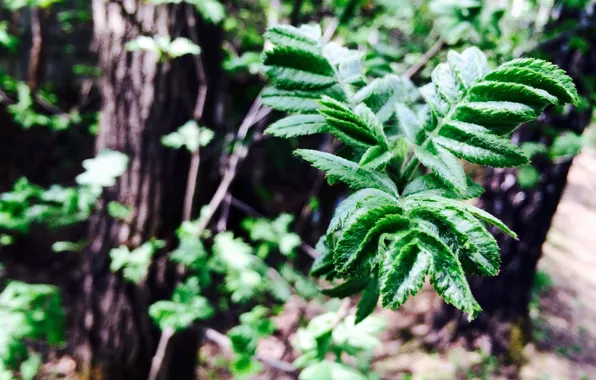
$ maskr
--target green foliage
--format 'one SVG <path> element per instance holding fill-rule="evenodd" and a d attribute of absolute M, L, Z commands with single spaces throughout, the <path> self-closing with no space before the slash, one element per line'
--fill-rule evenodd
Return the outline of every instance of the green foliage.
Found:
<path fill-rule="evenodd" d="M 114 272 L 122 270 L 123 277 L 129 281 L 138 284 L 146 278 L 151 260 L 155 252 L 159 249 L 165 247 L 165 242 L 161 240 L 150 240 L 139 247 L 131 251 L 124 245 L 110 250 L 110 255 L 111 261 L 110 266 L 110 270 Z"/>
<path fill-rule="evenodd" d="M 199 320 L 207 319 L 211 317 L 214 311 L 208 300 L 201 295 L 200 279 L 196 277 L 189 277 L 185 282 L 178 285 L 174 291 L 171 301 L 159 301 L 151 305 L 149 309 L 149 314 L 155 323 L 163 330 L 170 328 L 177 332 L 190 326 L 194 321 Z"/>
<path fill-rule="evenodd" d="M 18 40 L 15 36 L 11 35 L 8 31 L 8 27 L 9 25 L 7 21 L 0 21 L 0 45 L 3 46 L 11 52 L 15 51 L 18 44 Z"/>
<path fill-rule="evenodd" d="M 146 0 L 149 2 L 155 4 L 177 4 L 186 3 L 194 6 L 196 10 L 200 13 L 203 18 L 208 21 L 216 24 L 221 22 L 225 17 L 225 7 L 217 0 Z"/>
<path fill-rule="evenodd" d="M 179 149 L 184 146 L 189 152 L 196 152 L 199 148 L 208 145 L 215 136 L 214 132 L 208 128 L 204 127 L 199 127 L 195 120 L 191 120 L 178 128 L 178 130 L 162 137 L 162 144 L 168 147 Z"/>
<path fill-rule="evenodd" d="M 55 4 L 61 3 L 64 0 L 5 0 L 3 4 L 5 7 L 12 11 L 16 11 L 23 8 L 37 7 L 44 8 L 48 8 Z"/>
<path fill-rule="evenodd" d="M 260 372 L 262 368 L 259 362 L 254 359 L 257 352 L 257 347 L 260 340 L 273 334 L 278 329 L 271 320 L 269 316 L 269 310 L 262 306 L 256 306 L 249 312 L 240 315 L 240 325 L 236 326 L 229 330 L 227 334 L 230 338 L 235 356 L 231 369 L 234 376 L 249 376 Z"/>
<path fill-rule="evenodd" d="M 273 84 L 265 93 L 264 102 L 278 110 L 299 113 L 274 124 L 267 132 L 283 138 L 322 132 L 330 132 L 356 153 L 356 162 L 332 154 L 310 150 L 299 150 L 295 153 L 323 171 L 332 183 L 343 182 L 356 191 L 338 207 L 327 231 L 322 258 L 316 259 L 311 273 L 333 280 L 342 279 L 342 283 L 324 292 L 337 298 L 363 292 L 357 313 L 359 322 L 369 314 L 380 297 L 383 307 L 397 308 L 419 291 L 427 277 L 440 295 L 473 319 L 481 309 L 472 295 L 465 274 L 492 276 L 498 274 L 500 263 L 499 248 L 484 223 L 492 224 L 514 237 L 514 233 L 500 221 L 483 211 L 458 201 L 478 196 L 482 190 L 467 177 L 458 159 L 495 167 L 512 167 L 528 164 L 528 158 L 505 138 L 520 124 L 536 119 L 546 106 L 578 101 L 578 94 L 570 78 L 553 64 L 538 59 L 517 59 L 490 70 L 485 55 L 478 48 L 469 48 L 460 53 L 449 51 L 446 63 L 439 64 L 432 72 L 432 82 L 419 89 L 427 105 L 415 107 L 412 85 L 391 75 L 367 85 L 360 74 L 359 55 L 335 45 L 323 43 L 316 27 L 284 27 L 271 27 L 266 36 L 276 46 L 265 53 L 265 73 Z M 421 163 L 431 174 L 416 178 L 416 170 Z M 397 133 L 392 129 L 390 121 L 394 115 L 399 129 Z M 470 9 L 477 6 L 475 2 L 469 2 Z"/>
<path fill-rule="evenodd" d="M 107 208 L 108 214 L 112 217 L 116 219 L 125 220 L 131 216 L 133 211 L 132 207 L 124 205 L 120 203 L 115 201 L 108 202 Z"/>
<path fill-rule="evenodd" d="M 64 312 L 61 306 L 61 299 L 58 289 L 49 285 L 32 285 L 12 280 L 0 294 L 0 318 L 3 327 L 0 333 L 0 375 L 12 379 L 18 370 L 22 379 L 33 379 L 42 363 L 39 354 L 30 351 L 25 343 L 29 339 L 43 339 L 53 346 L 63 343 Z"/>
<path fill-rule="evenodd" d="M 558 136 L 554 139 L 553 143 L 548 152 L 549 157 L 552 159 L 571 158 L 579 154 L 584 143 L 583 136 L 576 134 L 572 132 L 567 132 Z"/>
<path fill-rule="evenodd" d="M 282 214 L 275 219 L 271 221 L 265 218 L 248 218 L 243 221 L 242 225 L 249 233 L 250 239 L 254 242 L 262 242 L 257 249 L 258 255 L 261 259 L 265 259 L 268 255 L 271 249 L 277 247 L 282 254 L 286 256 L 293 254 L 294 250 L 300 245 L 301 241 L 300 236 L 294 233 L 287 231 L 294 218 L 292 214 Z"/>
<path fill-rule="evenodd" d="M 157 53 L 160 59 L 174 59 L 188 54 L 193 55 L 199 55 L 201 51 L 200 47 L 187 38 L 182 37 L 178 37 L 173 40 L 167 36 L 156 36 L 154 37 L 140 36 L 126 43 L 126 49 L 129 51 L 147 51 Z"/>
<path fill-rule="evenodd" d="M 538 183 L 540 179 L 540 174 L 536 168 L 531 165 L 525 165 L 519 168 L 518 168 L 516 177 L 517 181 L 521 188 L 525 188 L 526 189 L 534 187 Z"/>
<path fill-rule="evenodd" d="M 303 368 L 298 379 L 304 380 L 325 379 L 367 379 L 366 374 L 369 370 L 370 362 L 369 360 L 373 350 L 382 342 L 375 336 L 385 328 L 385 322 L 379 317 L 368 317 L 358 324 L 355 323 L 355 316 L 348 316 L 342 320 L 336 313 L 326 313 L 312 319 L 307 327 L 298 329 L 293 344 L 302 354 L 294 361 L 294 365 L 299 368 Z M 358 367 L 369 369 L 364 373 L 344 362 L 345 356 L 350 356 L 360 362 Z M 332 353 L 337 358 L 335 362 L 325 359 L 328 353 Z"/>
<path fill-rule="evenodd" d="M 16 82 L 14 85 L 17 97 L 17 102 L 6 107 L 16 123 L 21 125 L 25 130 L 35 126 L 41 126 L 50 128 L 51 130 L 58 131 L 68 129 L 70 125 L 81 122 L 81 115 L 75 111 L 68 113 L 63 113 L 48 115 L 37 112 L 34 106 L 35 104 L 30 88 L 25 82 Z M 51 104 L 46 97 L 43 101 Z M 1 84 L 6 87 L 6 82 Z M 43 96 L 38 94 L 37 96 Z"/>
<path fill-rule="evenodd" d="M 88 187 L 94 190 L 98 190 L 115 185 L 116 179 L 126 171 L 128 164 L 128 157 L 124 154 L 116 151 L 104 150 L 98 153 L 96 157 L 89 159 L 83 161 L 82 165 L 86 171 L 76 177 L 76 181 L 79 185 Z"/>

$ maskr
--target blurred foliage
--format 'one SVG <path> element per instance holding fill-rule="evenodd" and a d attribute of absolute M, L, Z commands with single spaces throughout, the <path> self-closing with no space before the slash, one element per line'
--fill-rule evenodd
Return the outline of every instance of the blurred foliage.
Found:
<path fill-rule="evenodd" d="M 229 106 L 224 119 L 229 128 L 244 116 L 245 103 L 261 91 L 265 81 L 263 59 L 273 46 L 265 38 L 265 31 L 273 24 L 306 24 L 308 33 L 320 33 L 326 42 L 325 53 L 346 86 L 326 95 L 332 96 L 347 90 L 353 101 L 371 108 L 391 138 L 386 150 L 368 149 L 365 156 L 357 149 L 341 149 L 342 158 L 361 158 L 355 167 L 373 171 L 406 164 L 411 145 L 402 134 L 405 115 L 424 118 L 425 110 L 417 85 L 431 81 L 434 68 L 447 60 L 448 49 L 462 51 L 473 44 L 486 53 L 489 68 L 538 49 L 544 43 L 578 27 L 577 22 L 545 32 L 550 13 L 562 4 L 552 1 L 424 0 L 241 0 L 224 2 L 216 0 L 145 0 L 156 5 L 194 9 L 201 23 L 223 30 L 222 89 L 229 81 L 231 90 L 224 97 Z M 239 324 L 227 332 L 235 356 L 225 369 L 238 378 L 256 375 L 265 369 L 257 354 L 258 343 L 276 333 L 275 317 L 292 298 L 330 311 L 303 323 L 291 344 L 301 353 L 293 364 L 300 370 L 300 379 L 340 378 L 345 379 L 377 378 L 371 370 L 371 359 L 385 322 L 374 315 L 365 318 L 376 306 L 380 290 L 379 278 L 349 284 L 363 294 L 356 316 L 338 310 L 336 300 L 325 302 L 318 283 L 303 273 L 304 241 L 294 230 L 294 214 L 282 213 L 275 218 L 249 216 L 241 219 L 240 228 L 227 231 L 200 230 L 202 218 L 210 210 L 205 206 L 198 220 L 182 221 L 174 236 L 148 240 L 137 247 L 124 245 L 110 250 L 110 268 L 132 285 L 144 282 L 156 255 L 164 253 L 174 264 L 185 267 L 186 278 L 174 285 L 171 298 L 153 303 L 147 312 L 160 329 L 178 331 L 194 326 L 206 326 L 224 313 L 239 315 Z M 103 191 L 116 185 L 129 166 L 129 157 L 120 152 L 102 150 L 94 157 L 83 161 L 79 176 L 44 187 L 35 179 L 20 178 L 0 196 L 0 249 L 35 231 L 35 226 L 46 226 L 54 232 L 87 222 Z M 43 358 L 27 344 L 32 340 L 45 340 L 54 345 L 62 342 L 64 316 L 58 289 L 48 285 L 32 285 L 10 280 L 0 295 L 0 321 L 9 325 L 0 334 L 0 379 L 34 378 Z M 58 140 L 82 130 L 87 135 L 97 134 L 97 107 L 71 106 L 61 90 L 62 83 L 43 83 L 33 89 L 6 65 L 0 65 L 0 100 L 13 123 L 33 134 L 36 127 Z M 41 0 L 4 0 L 0 5 L 1 15 L 29 15 L 32 6 L 50 12 L 60 35 L 71 36 L 81 32 L 81 25 L 92 25 L 92 12 L 89 1 Z M 159 136 L 163 145 L 187 156 L 205 148 L 208 163 L 222 151 L 222 163 L 231 151 L 228 136 L 201 121 L 190 120 L 169 134 Z M 155 54 L 165 64 L 205 59 L 203 47 L 190 38 L 161 35 L 143 35 L 126 42 L 125 48 L 138 54 Z M 325 120 L 315 112 L 320 94 L 313 101 L 300 103 L 312 107 L 313 112 L 276 121 L 269 130 L 293 138 L 287 145 L 268 136 L 255 135 L 277 150 L 273 164 L 285 169 L 291 159 L 289 147 L 307 141 L 299 131 L 307 125 L 313 131 L 325 128 Z M 551 147 L 536 143 L 521 144 L 520 150 L 531 159 L 568 160 L 587 144 L 585 137 L 569 133 L 556 137 Z M 0 57 L 19 58 L 28 52 L 30 34 L 28 22 L 16 22 L 8 17 L 0 22 Z M 60 54 L 76 57 L 70 70 L 77 86 L 88 79 L 96 86 L 103 75 L 94 61 L 77 57 L 71 42 L 53 48 Z M 134 205 L 111 200 L 104 205 L 109 216 L 120 223 L 128 223 L 135 214 Z M 51 247 L 54 252 L 82 251 L 87 245 L 86 236 L 57 238 Z M 263 102 L 284 111 L 293 111 L 286 93 L 267 91 L 262 96 Z M 530 164 L 519 167 L 517 180 L 522 187 L 533 187 L 540 179 L 540 173 Z M 449 194 L 426 176 L 408 189 L 430 186 L 435 193 Z M 591 46 L 580 37 L 573 37 L 569 47 L 587 50 Z M 327 100 L 326 111 L 336 115 L 344 109 Z M 565 0 L 565 6 L 586 7 L 587 0 Z M 308 201 L 311 210 L 327 207 L 312 196 Z M 276 194 L 265 185 L 256 191 L 275 199 Z M 316 249 L 326 257 L 330 257 L 323 239 Z M 329 263 L 315 261 L 314 273 Z M 352 136 L 337 134 L 340 140 L 356 141 Z M 470 186 L 468 197 L 476 197 L 478 189 Z M 584 85 L 595 87 L 588 77 Z M 331 287 L 326 294 L 339 294 Z"/>

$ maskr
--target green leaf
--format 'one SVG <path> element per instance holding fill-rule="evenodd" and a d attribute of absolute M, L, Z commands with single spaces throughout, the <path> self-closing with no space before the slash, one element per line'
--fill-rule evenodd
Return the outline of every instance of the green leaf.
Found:
<path fill-rule="evenodd" d="M 423 126 L 421 122 L 416 115 L 405 104 L 401 103 L 396 103 L 396 112 L 398 123 L 400 129 L 408 139 L 412 143 L 420 145 L 424 142 L 425 136 Z"/>
<path fill-rule="evenodd" d="M 326 295 L 331 297 L 342 298 L 348 297 L 360 292 L 367 287 L 368 283 L 372 280 L 367 276 L 363 277 L 348 279 L 341 284 L 333 288 L 325 289 L 321 289 L 322 293 Z"/>
<path fill-rule="evenodd" d="M 333 256 L 335 268 L 338 272 L 347 274 L 356 272 L 362 275 L 371 271 L 378 263 L 379 258 L 377 254 L 378 240 L 383 233 L 390 232 L 395 232 L 408 226 L 408 220 L 398 214 L 402 212 L 401 207 L 394 205 L 390 205 L 364 210 L 359 212 L 347 222 L 335 247 Z"/>
<path fill-rule="evenodd" d="M 418 233 L 417 238 L 419 243 L 418 246 L 432 256 L 431 283 L 439 295 L 448 303 L 453 305 L 467 314 L 469 320 L 474 319 L 481 310 L 481 308 L 473 297 L 463 270 L 457 258 L 451 250 L 442 242 L 429 234 L 423 233 Z"/>
<path fill-rule="evenodd" d="M 181 37 L 177 37 L 168 45 L 166 53 L 170 58 L 175 58 L 189 54 L 192 55 L 200 55 L 201 51 L 200 47 L 187 38 Z"/>
<path fill-rule="evenodd" d="M 464 209 L 477 218 L 482 220 L 490 224 L 495 226 L 503 232 L 517 240 L 517 234 L 508 227 L 500 220 L 489 213 L 481 209 L 471 205 L 463 204 Z M 458 205 L 462 205 L 460 202 Z"/>
<path fill-rule="evenodd" d="M 499 272 L 501 262 L 498 244 L 494 238 L 484 227 L 480 222 L 471 215 L 458 209 L 452 208 L 441 209 L 440 214 L 446 221 L 452 225 L 454 230 L 462 234 L 468 238 L 470 243 L 477 247 L 477 250 L 464 249 L 459 255 L 460 260 L 464 268 L 470 274 L 477 274 L 489 276 L 496 276 Z"/>
<path fill-rule="evenodd" d="M 199 148 L 207 145 L 211 142 L 215 135 L 215 134 L 211 129 L 204 127 L 200 127 L 193 119 L 184 124 L 175 131 L 162 137 L 161 142 L 165 146 L 178 149 L 184 146 L 189 152 L 196 152 Z"/>
<path fill-rule="evenodd" d="M 534 120 L 538 117 L 540 113 L 532 107 L 522 103 L 503 101 L 487 101 L 483 102 L 475 102 L 463 103 L 456 108 L 453 115 L 453 119 L 466 122 L 480 124 L 494 131 L 499 134 L 510 131 L 521 123 Z M 513 128 L 508 126 L 513 124 Z"/>
<path fill-rule="evenodd" d="M 300 50 L 291 46 L 279 46 L 265 53 L 264 65 L 265 65 L 265 73 L 276 86 L 282 89 L 291 90 L 302 90 L 325 89 L 337 83 L 334 69 L 323 55 L 304 50 Z"/>
<path fill-rule="evenodd" d="M 424 283 L 426 277 L 429 273 L 432 260 L 431 257 L 432 252 L 428 252 L 419 248 L 417 238 L 404 246 L 400 245 L 387 252 L 385 258 L 381 271 L 381 284 L 382 306 L 396 309 L 406 301 L 409 295 L 415 296 L 421 289 Z"/>
<path fill-rule="evenodd" d="M 276 110 L 295 113 L 312 114 L 317 113 L 320 106 L 319 100 L 324 93 L 319 91 L 310 91 L 286 90 L 270 87 L 265 89 L 261 95 L 261 97 L 263 104 Z"/>
<path fill-rule="evenodd" d="M 531 70 L 535 73 L 539 73 L 547 77 L 549 80 L 536 81 L 536 77 L 524 77 L 526 82 L 534 83 L 538 82 L 540 85 L 535 87 L 541 88 L 569 103 L 576 104 L 579 98 L 577 91 L 572 79 L 562 70 L 555 65 L 549 62 L 543 60 L 530 58 L 522 58 L 507 62 L 499 67 L 504 68 L 512 67 Z M 557 83 L 554 86 L 552 82 Z"/>
<path fill-rule="evenodd" d="M 367 377 L 363 375 L 354 369 L 344 364 L 328 361 L 322 361 L 305 368 L 299 375 L 299 380 L 367 380 Z"/>
<path fill-rule="evenodd" d="M 331 235 L 337 231 L 341 230 L 349 219 L 353 217 L 355 214 L 363 212 L 371 208 L 396 205 L 399 202 L 397 198 L 377 189 L 366 188 L 358 191 L 346 198 L 336 209 L 327 229 L 327 235 Z"/>
<path fill-rule="evenodd" d="M 375 79 L 369 84 L 357 92 L 353 97 L 354 103 L 365 103 L 375 114 L 379 121 L 385 122 L 391 118 L 395 111 L 395 104 L 399 102 L 404 103 L 414 102 L 419 96 L 415 87 L 409 79 L 400 77 L 394 74 L 390 74 L 382 78 Z"/>
<path fill-rule="evenodd" d="M 145 243 L 131 252 L 124 244 L 117 248 L 113 248 L 110 252 L 111 263 L 110 264 L 110 270 L 114 272 L 122 270 L 124 278 L 136 284 L 138 284 L 146 278 L 151 260 L 155 251 L 165 246 L 165 242 L 161 240 L 152 240 Z"/>
<path fill-rule="evenodd" d="M 454 72 L 447 63 L 440 63 L 433 71 L 431 76 L 433 83 L 441 96 L 450 103 L 455 103 L 463 96 L 463 87 L 457 78 Z"/>
<path fill-rule="evenodd" d="M 430 173 L 419 177 L 409 183 L 404 189 L 402 193 L 403 197 L 422 195 L 433 195 L 442 196 L 447 198 L 460 199 L 471 199 L 479 197 L 483 193 L 484 188 L 474 182 L 467 176 L 467 189 L 462 193 L 456 193 L 445 186 L 443 181 L 439 180 L 435 174 Z"/>
<path fill-rule="evenodd" d="M 447 150 L 440 146 L 429 142 L 428 148 L 416 147 L 414 153 L 423 165 L 432 170 L 434 174 L 448 186 L 452 189 L 460 193 L 466 192 L 467 184 L 466 176 L 460 164 L 454 155 Z"/>
<path fill-rule="evenodd" d="M 506 167 L 519 166 L 528 163 L 527 157 L 522 153 L 520 149 L 507 141 L 492 134 L 486 129 L 477 125 L 462 122 L 452 121 L 447 124 L 444 124 L 438 135 L 432 139 L 435 143 L 447 149 L 457 157 L 473 163 L 495 167 Z"/>
<path fill-rule="evenodd" d="M 76 181 L 79 185 L 100 188 L 113 186 L 116 182 L 116 178 L 123 174 L 127 169 L 129 158 L 124 154 L 116 151 L 106 150 L 102 150 L 95 158 L 84 160 L 82 165 L 86 170 L 85 172 L 76 177 Z"/>
<path fill-rule="evenodd" d="M 568 158 L 573 157 L 580 153 L 584 141 L 582 136 L 572 132 L 565 132 L 565 133 L 558 135 L 554 140 L 548 152 L 550 159 L 564 158 Z"/>
<path fill-rule="evenodd" d="M 320 115 L 293 115 L 280 120 L 269 126 L 265 132 L 266 134 L 270 134 L 279 137 L 287 138 L 328 132 L 328 128 L 323 117 Z"/>
<path fill-rule="evenodd" d="M 380 294 L 379 278 L 376 276 L 372 276 L 366 287 L 362 292 L 361 297 L 358 303 L 355 318 L 355 324 L 359 324 L 361 322 L 374 312 L 378 302 Z"/>
<path fill-rule="evenodd" d="M 375 146 L 371 146 L 363 155 L 358 165 L 366 169 L 373 170 L 383 170 L 386 166 L 389 161 L 393 158 L 392 152 L 387 151 L 377 145 Z"/>
<path fill-rule="evenodd" d="M 526 165 L 517 169 L 517 173 L 516 178 L 521 188 L 526 189 L 532 188 L 538 184 L 540 179 L 540 172 L 534 167 L 530 165 Z"/>
<path fill-rule="evenodd" d="M 338 137 L 344 143 L 357 147 L 364 147 L 376 144 L 376 139 L 370 127 L 356 114 L 346 105 L 329 97 L 324 96 L 321 101 L 322 106 L 319 112 L 324 116 L 325 120 L 329 127 L 329 131 Z"/>
<path fill-rule="evenodd" d="M 317 53 L 321 53 L 320 36 L 316 39 L 312 34 L 306 33 L 304 29 L 300 29 L 289 25 L 276 25 L 266 29 L 265 38 L 266 38 L 276 45 L 283 46 L 293 46 L 300 50 L 307 51 L 317 54 Z"/>
<path fill-rule="evenodd" d="M 471 101 L 485 101 L 489 100 L 512 101 L 541 107 L 548 104 L 555 104 L 559 101 L 556 97 L 543 90 L 535 88 L 522 84 L 505 82 L 489 81 L 487 80 L 474 86 L 471 90 L 469 96 Z"/>
<path fill-rule="evenodd" d="M 460 54 L 454 51 L 448 51 L 448 60 L 449 64 L 463 84 L 465 88 L 469 88 L 484 77 L 489 71 L 488 63 L 485 55 L 477 47 L 471 47 L 466 49 Z"/>
<path fill-rule="evenodd" d="M 319 169 L 325 172 L 328 178 L 341 181 L 356 190 L 367 188 L 372 188 L 380 190 L 397 197 L 398 196 L 397 189 L 395 185 L 388 176 L 380 173 L 367 170 L 360 167 L 357 164 L 342 158 L 328 153 L 311 150 L 300 149 L 294 153 L 310 162 Z"/>

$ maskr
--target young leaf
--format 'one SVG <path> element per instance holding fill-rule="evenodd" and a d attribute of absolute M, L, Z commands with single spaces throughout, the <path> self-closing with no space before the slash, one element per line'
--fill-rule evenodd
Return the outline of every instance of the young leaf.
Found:
<path fill-rule="evenodd" d="M 457 157 L 473 163 L 495 167 L 510 167 L 526 164 L 528 160 L 518 147 L 503 139 L 490 133 L 487 129 L 474 124 L 470 124 L 462 122 L 453 121 L 448 124 L 443 125 L 438 135 L 433 138 L 434 142 L 450 151 Z"/>
<path fill-rule="evenodd" d="M 421 289 L 424 283 L 426 277 L 429 273 L 432 260 L 429 252 L 422 250 L 418 247 L 418 240 L 414 239 L 410 243 L 403 246 L 400 245 L 386 253 L 386 257 L 381 270 L 382 276 L 381 284 L 382 306 L 396 309 L 406 301 L 409 295 L 416 295 Z"/>
<path fill-rule="evenodd" d="M 380 173 L 367 170 L 360 167 L 357 164 L 342 158 L 328 153 L 311 150 L 300 149 L 294 153 L 310 162 L 316 167 L 326 173 L 329 179 L 342 181 L 355 190 L 367 188 L 374 188 L 385 192 L 391 195 L 398 196 L 397 189 L 395 185 L 388 176 Z"/>
<path fill-rule="evenodd" d="M 329 127 L 329 131 L 337 136 L 344 143 L 357 147 L 365 147 L 376 144 L 376 138 L 371 128 L 356 114 L 346 105 L 329 97 L 324 96 L 321 101 L 322 108 L 318 111 L 324 116 L 325 120 Z"/>
<path fill-rule="evenodd" d="M 467 183 L 466 176 L 460 164 L 454 155 L 445 149 L 430 142 L 427 149 L 418 146 L 413 152 L 423 165 L 431 169 L 436 176 L 452 189 L 462 194 L 467 189 Z"/>
<path fill-rule="evenodd" d="M 381 147 L 377 145 L 369 148 L 363 155 L 358 165 L 366 169 L 373 170 L 383 170 L 386 166 L 389 161 L 393 158 L 392 152 L 386 151 Z"/>
<path fill-rule="evenodd" d="M 417 236 L 420 248 L 432 256 L 431 283 L 440 296 L 447 302 L 468 314 L 468 320 L 474 319 L 481 310 L 481 308 L 473 297 L 463 270 L 457 258 L 449 248 L 444 243 L 428 234 L 420 232 Z"/>
<path fill-rule="evenodd" d="M 435 174 L 430 173 L 419 177 L 412 181 L 405 187 L 402 193 L 402 197 L 435 195 L 455 199 L 464 199 L 462 200 L 477 198 L 483 193 L 484 188 L 474 182 L 467 176 L 467 187 L 465 192 L 461 193 L 456 193 L 445 186 L 443 181 L 439 180 Z"/>
<path fill-rule="evenodd" d="M 419 96 L 417 91 L 411 81 L 405 78 L 391 74 L 381 78 L 376 79 L 356 93 L 353 97 L 354 103 L 365 103 L 375 114 L 379 121 L 385 122 L 391 118 L 395 111 L 395 104 L 399 102 L 404 103 L 408 103 L 416 100 Z"/>
<path fill-rule="evenodd" d="M 328 128 L 323 117 L 319 115 L 292 115 L 280 120 L 269 126 L 265 132 L 266 134 L 270 134 L 274 136 L 287 138 L 314 134 L 328 132 Z"/>
<path fill-rule="evenodd" d="M 322 289 L 322 293 L 328 296 L 332 297 L 343 298 L 351 296 L 363 290 L 368 284 L 371 280 L 369 276 L 363 277 L 348 279 L 343 283 L 333 288 L 326 289 Z"/>
<path fill-rule="evenodd" d="M 381 234 L 388 232 L 395 232 L 406 227 L 409 221 L 402 216 L 396 215 L 402 212 L 401 206 L 393 205 L 386 206 L 369 209 L 359 213 L 356 217 L 351 218 L 342 231 L 342 233 L 334 249 L 334 263 L 336 270 L 344 274 L 356 272 L 362 274 L 367 273 L 377 265 L 378 259 L 377 254 L 378 240 Z"/>
<path fill-rule="evenodd" d="M 423 126 L 421 122 L 416 115 L 405 104 L 401 103 L 396 103 L 396 113 L 399 127 L 409 141 L 415 144 L 423 144 L 425 136 Z"/>
<path fill-rule="evenodd" d="M 320 106 L 319 101 L 324 92 L 320 91 L 310 91 L 286 90 L 270 87 L 265 89 L 261 95 L 262 102 L 265 105 L 276 110 L 294 113 L 309 114 L 316 114 Z"/>
<path fill-rule="evenodd" d="M 377 305 L 379 299 L 380 293 L 379 280 L 377 276 L 373 276 L 366 287 L 363 291 L 360 299 L 358 303 L 355 318 L 355 324 L 359 323 L 369 316 L 375 309 Z"/>

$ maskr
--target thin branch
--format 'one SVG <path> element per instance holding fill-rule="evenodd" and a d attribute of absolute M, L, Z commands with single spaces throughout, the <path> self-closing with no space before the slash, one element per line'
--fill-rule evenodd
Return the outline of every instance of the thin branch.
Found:
<path fill-rule="evenodd" d="M 32 44 L 29 57 L 28 78 L 28 84 L 32 92 L 35 92 L 37 88 L 41 85 L 43 69 L 44 53 L 45 11 L 39 7 L 33 7 L 31 10 L 31 22 Z"/>
<path fill-rule="evenodd" d="M 169 341 L 174 334 L 174 330 L 170 327 L 164 329 L 161 335 L 156 352 L 152 359 L 152 363 L 149 375 L 147 380 L 156 380 L 159 373 L 161 369 L 162 364 L 165 358 L 166 353 Z"/>
<path fill-rule="evenodd" d="M 445 41 L 441 36 L 435 43 L 423 56 L 420 61 L 413 65 L 405 71 L 404 76 L 410 78 L 417 74 L 441 49 L 445 43 Z"/>
<path fill-rule="evenodd" d="M 188 222 L 192 217 L 193 205 L 196 193 L 200 163 L 200 147 L 197 145 L 197 149 L 193 152 L 189 168 L 183 210 L 183 220 Z M 193 111 L 193 119 L 198 124 L 202 118 L 208 89 L 201 56 L 193 55 L 196 73 L 199 84 L 195 107 Z M 155 380 L 161 371 L 167 350 L 168 344 L 174 333 L 171 328 L 167 328 L 161 334 L 156 353 L 153 357 L 149 376 L 148 380 Z M 195 29 L 197 23 L 192 6 L 189 3 L 186 8 L 187 22 L 191 39 L 193 43 L 199 45 L 198 36 Z M 120 3 L 122 12 L 125 12 L 124 6 Z"/>
<path fill-rule="evenodd" d="M 229 188 L 237 173 L 239 163 L 245 158 L 248 152 L 248 147 L 244 142 L 250 128 L 257 123 L 271 111 L 261 112 L 263 107 L 259 96 L 254 102 L 244 119 L 239 129 L 235 139 L 238 145 L 229 160 L 224 176 L 207 207 L 206 215 L 202 215 L 197 229 L 199 236 L 203 233 L 209 223 L 228 193 Z"/>
<path fill-rule="evenodd" d="M 195 196 L 200 165 L 200 146 L 196 150 L 192 155 L 187 181 L 183 212 L 183 220 L 189 220 L 192 218 L 193 205 Z M 193 118 L 198 124 L 202 118 L 208 89 L 204 69 L 202 64 L 202 60 L 200 56 L 193 56 L 195 63 L 195 69 L 199 85 L 195 107 L 193 113 Z M 187 22 L 191 39 L 194 44 L 199 44 L 198 37 L 195 28 L 197 23 L 192 6 L 189 3 L 186 8 Z"/>
<path fill-rule="evenodd" d="M 204 332 L 205 334 L 205 338 L 209 340 L 217 345 L 229 356 L 233 355 L 232 348 L 232 344 L 229 338 L 225 335 L 213 329 L 209 328 L 205 328 Z M 291 363 L 283 361 L 267 358 L 260 355 L 256 355 L 255 359 L 264 364 L 274 369 L 280 370 L 289 373 L 294 373 L 298 371 Z"/>

